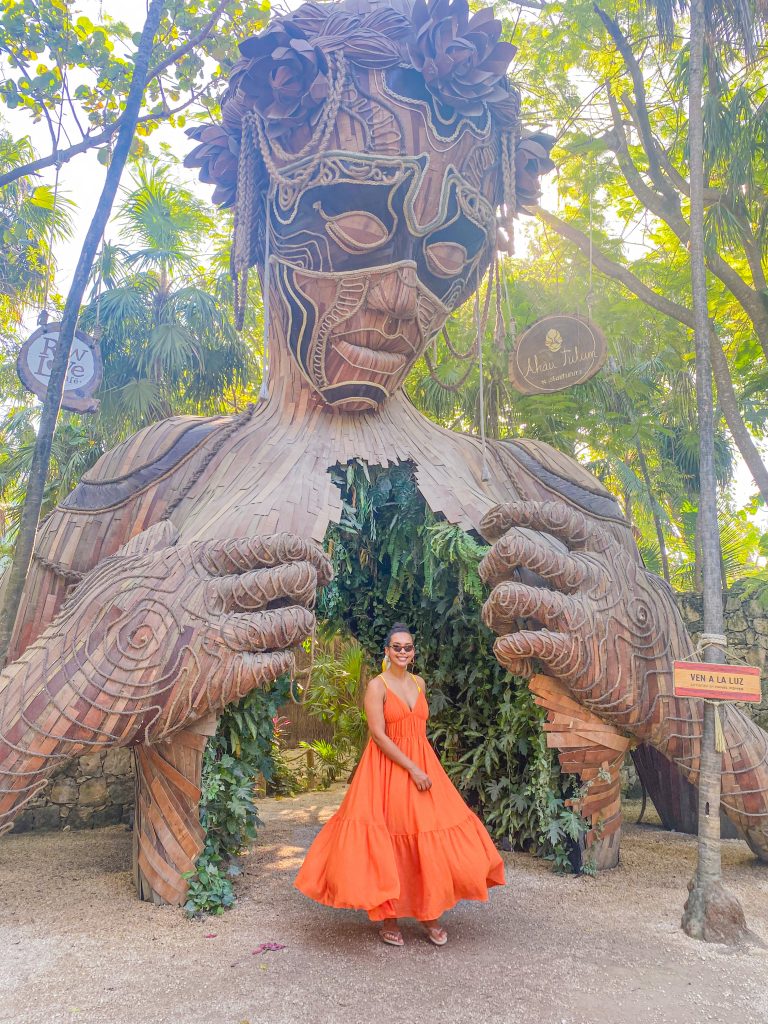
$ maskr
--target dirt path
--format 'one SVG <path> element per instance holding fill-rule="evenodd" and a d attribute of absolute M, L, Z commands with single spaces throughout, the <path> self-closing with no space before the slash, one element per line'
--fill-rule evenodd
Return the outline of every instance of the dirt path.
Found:
<path fill-rule="evenodd" d="M 120 827 L 91 832 L 5 837 L 0 842 L 3 911 L 0 920 L 0 1021 L 18 1024 L 332 1024 L 455 1024 L 707 1024 L 768 1024 L 768 948 L 757 942 L 737 952 L 688 941 L 678 928 L 685 890 L 695 859 L 695 840 L 643 827 L 627 827 L 621 867 L 596 879 L 555 876 L 546 864 L 524 855 L 505 855 L 509 885 L 492 891 L 489 904 L 462 904 L 446 916 L 451 935 L 449 946 L 437 950 L 421 938 L 414 925 L 405 927 L 405 950 L 380 945 L 364 914 L 318 907 L 292 888 L 292 879 L 312 838 L 337 805 L 343 790 L 260 803 L 266 825 L 259 843 L 246 858 L 237 907 L 223 917 L 190 922 L 177 911 L 138 903 L 133 894 L 130 876 L 130 835 Z M 744 843 L 724 843 L 726 879 L 742 900 L 754 933 L 768 942 L 768 868 L 757 866 Z M 261 942 L 280 942 L 286 949 L 252 955 Z"/>

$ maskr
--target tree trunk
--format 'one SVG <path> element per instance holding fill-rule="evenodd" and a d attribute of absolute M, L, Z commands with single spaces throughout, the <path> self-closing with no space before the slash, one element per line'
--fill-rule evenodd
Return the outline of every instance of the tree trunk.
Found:
<path fill-rule="evenodd" d="M 646 460 L 640 444 L 637 448 L 638 459 L 648 495 L 660 551 L 663 575 L 666 582 L 670 583 L 670 578 L 668 558 L 663 530 L 652 488 Z"/>
<path fill-rule="evenodd" d="M 724 635 L 723 601 L 720 576 L 721 554 L 717 515 L 717 500 L 714 449 L 714 419 L 704 235 L 703 77 L 704 17 L 704 0 L 691 0 L 691 29 L 689 72 L 689 136 L 691 200 L 691 223 L 690 252 L 695 335 L 697 402 L 700 440 L 700 493 L 698 517 L 702 551 L 703 601 L 703 633 L 713 638 Z M 697 872 L 689 887 L 689 897 L 685 905 L 682 927 L 689 936 L 707 941 L 736 943 L 747 931 L 741 904 L 722 886 L 720 848 L 720 808 L 722 757 L 715 744 L 715 706 L 708 701 L 704 707 L 704 716 L 699 785 L 699 831 Z M 703 660 L 713 663 L 724 660 L 724 652 L 715 639 L 704 646 Z"/>
<path fill-rule="evenodd" d="M 0 618 L 0 664 L 4 663 L 33 551 L 50 461 L 53 437 L 60 409 L 71 348 L 82 302 L 98 247 L 110 215 L 122 173 L 130 151 L 146 85 L 154 40 L 164 5 L 163 0 L 152 0 L 137 52 L 130 90 L 113 154 L 106 176 L 103 190 L 83 244 L 65 306 L 57 346 L 53 357 L 49 382 L 43 403 L 14 555 Z"/>

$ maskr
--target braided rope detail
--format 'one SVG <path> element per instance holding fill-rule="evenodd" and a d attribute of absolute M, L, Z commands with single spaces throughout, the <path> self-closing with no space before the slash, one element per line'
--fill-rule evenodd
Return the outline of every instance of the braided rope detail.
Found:
<path fill-rule="evenodd" d="M 471 347 L 464 356 L 456 354 L 449 343 L 449 350 L 460 359 L 466 359 L 478 353 L 487 325 L 490 307 L 491 291 L 491 275 L 489 270 L 488 283 L 483 305 L 482 314 L 476 316 L 476 337 Z M 456 384 L 449 385 L 440 380 L 436 374 L 436 366 L 432 361 L 427 349 L 424 353 L 425 361 L 431 377 L 440 388 L 448 392 L 454 393 L 458 392 L 468 379 L 474 367 L 474 363 L 469 365 L 466 372 Z"/>
<path fill-rule="evenodd" d="M 264 198 L 267 209 L 270 195 L 276 185 L 297 189 L 305 185 L 315 172 L 327 149 L 338 114 L 347 77 L 346 61 L 342 53 L 334 53 L 329 56 L 329 71 L 331 83 L 328 99 L 309 140 L 298 153 L 289 153 L 275 140 L 270 141 L 267 137 L 262 119 L 254 109 L 249 111 L 242 117 L 242 134 L 238 166 L 232 254 L 232 274 L 234 286 L 234 315 L 236 328 L 242 331 L 247 303 L 247 290 L 249 269 L 254 261 L 253 244 L 258 176 L 257 154 L 260 154 L 271 180 Z M 295 163 L 313 150 L 315 154 L 296 179 L 285 175 L 275 163 L 274 155 L 284 163 Z"/>
<path fill-rule="evenodd" d="M 514 251 L 514 226 L 513 221 L 516 210 L 516 181 L 515 152 L 519 135 L 519 127 L 501 133 L 501 155 L 503 194 L 502 200 L 506 218 L 506 227 L 508 232 L 510 245 L 509 249 L 511 255 Z"/>
<path fill-rule="evenodd" d="M 58 562 L 54 562 L 35 552 L 33 555 L 34 560 L 43 567 L 62 579 L 70 585 L 76 585 L 84 578 L 85 573 L 75 571 Z"/>

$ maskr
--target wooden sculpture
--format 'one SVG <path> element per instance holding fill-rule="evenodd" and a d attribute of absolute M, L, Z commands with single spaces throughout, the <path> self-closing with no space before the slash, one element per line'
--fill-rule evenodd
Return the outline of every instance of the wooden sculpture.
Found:
<path fill-rule="evenodd" d="M 587 796 L 598 842 L 619 850 L 614 758 L 633 736 L 653 743 L 696 779 L 702 705 L 670 697 L 671 660 L 692 650 L 668 588 L 645 569 L 613 497 L 570 458 L 536 441 L 489 441 L 444 430 L 419 415 L 402 392 L 401 382 L 453 310 L 476 290 L 515 214 L 536 203 L 539 174 L 551 167 L 546 137 L 520 133 L 517 91 L 505 76 L 513 52 L 488 9 L 469 16 L 465 0 L 349 0 L 336 4 L 306 4 L 245 42 L 222 106 L 223 123 L 193 129 L 197 145 L 188 162 L 216 186 L 215 201 L 236 207 L 233 263 L 241 309 L 247 268 L 256 264 L 262 279 L 270 370 L 265 400 L 236 418 L 178 417 L 152 425 L 105 455 L 41 528 L 0 692 L 0 823 L 7 823 L 62 758 L 120 743 L 135 747 L 138 767 L 137 874 L 142 897 L 179 902 L 202 839 L 197 819 L 200 753 L 213 716 L 225 704 L 291 666 L 291 648 L 312 629 L 315 588 L 328 580 L 329 567 L 319 545 L 343 509 L 328 468 L 360 458 L 374 465 L 411 462 L 419 489 L 434 512 L 495 542 L 482 569 L 492 589 L 485 611 L 502 665 L 530 676 L 541 663 L 557 689 L 535 689 L 550 712 L 565 764 L 587 773 L 607 764 Z M 727 709 L 724 805 L 761 857 L 768 856 L 768 770 L 765 735 L 736 709 Z M 580 716 L 569 715 L 569 700 L 583 708 Z"/>

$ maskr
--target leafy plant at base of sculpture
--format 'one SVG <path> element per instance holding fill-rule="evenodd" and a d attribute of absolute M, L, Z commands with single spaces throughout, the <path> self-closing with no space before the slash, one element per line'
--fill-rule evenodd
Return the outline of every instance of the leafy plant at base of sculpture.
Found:
<path fill-rule="evenodd" d="M 216 734 L 209 741 L 204 754 L 202 779 L 201 822 L 206 832 L 205 847 L 196 864 L 195 871 L 188 874 L 189 888 L 185 910 L 189 916 L 202 913 L 220 914 L 234 903 L 232 880 L 240 871 L 235 860 L 247 843 L 255 838 L 257 829 L 261 824 L 254 799 L 254 781 L 260 772 L 269 781 L 273 774 L 274 718 L 280 705 L 287 700 L 290 680 L 282 676 L 267 690 L 253 689 L 243 700 L 227 708 L 221 716 Z"/>
<path fill-rule="evenodd" d="M 511 676 L 492 657 L 493 637 L 480 620 L 482 594 L 476 586 L 478 564 L 487 547 L 455 525 L 437 521 L 418 492 L 410 466 L 401 464 L 385 470 L 355 462 L 333 474 L 345 504 L 341 522 L 330 529 L 326 543 L 334 564 L 335 578 L 320 596 L 318 614 L 331 625 L 352 633 L 375 664 L 381 657 L 385 635 L 394 621 L 405 621 L 414 632 L 417 649 L 416 670 L 425 675 L 431 712 L 429 733 L 456 787 L 484 821 L 495 842 L 550 858 L 559 870 L 578 870 L 576 851 L 587 829 L 586 822 L 566 806 L 565 800 L 577 793 L 577 782 L 561 773 L 555 754 L 547 748 L 543 725 L 545 714 L 534 702 L 526 683 Z"/>
<path fill-rule="evenodd" d="M 368 739 L 367 721 L 361 702 L 362 681 L 371 674 L 363 648 L 354 640 L 336 634 L 326 635 L 319 635 L 306 701 L 307 710 L 333 729 L 331 738 L 299 742 L 302 748 L 312 752 L 319 760 L 319 785 L 324 788 L 351 771 L 359 760 Z"/>

